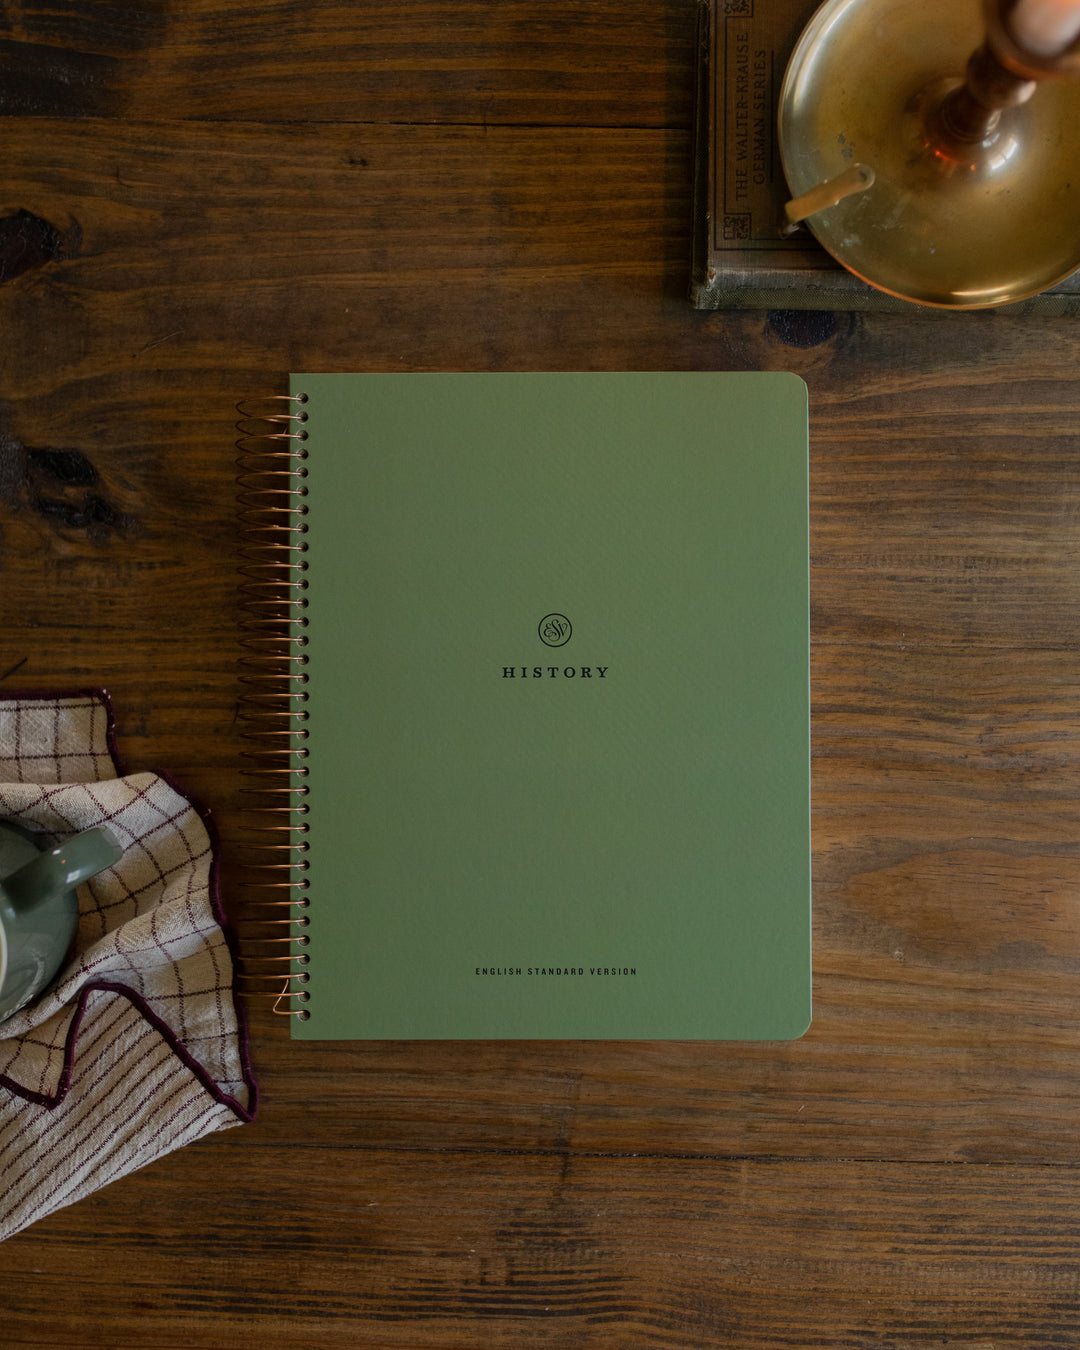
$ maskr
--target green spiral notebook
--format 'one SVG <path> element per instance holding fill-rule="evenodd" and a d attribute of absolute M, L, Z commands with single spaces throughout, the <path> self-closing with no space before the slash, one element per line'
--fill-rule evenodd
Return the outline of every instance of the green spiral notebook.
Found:
<path fill-rule="evenodd" d="M 799 1037 L 810 1024 L 807 402 L 803 382 L 784 373 L 296 374 L 291 393 L 306 400 L 304 488 L 306 727 L 305 1014 L 292 1022 L 295 1038 L 577 1038 L 758 1039 Z"/>

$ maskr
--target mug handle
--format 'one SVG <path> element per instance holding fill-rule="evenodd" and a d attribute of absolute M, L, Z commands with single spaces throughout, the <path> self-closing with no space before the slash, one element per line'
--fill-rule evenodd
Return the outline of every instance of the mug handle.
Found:
<path fill-rule="evenodd" d="M 28 910 L 46 897 L 74 887 L 115 864 L 123 854 L 123 848 L 109 827 L 103 825 L 90 828 L 72 837 L 57 847 L 40 853 L 2 881 L 3 891 L 16 910 Z"/>

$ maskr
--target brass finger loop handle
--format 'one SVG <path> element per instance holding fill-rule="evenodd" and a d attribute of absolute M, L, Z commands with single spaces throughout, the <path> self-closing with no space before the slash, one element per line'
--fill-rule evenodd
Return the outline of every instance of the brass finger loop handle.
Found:
<path fill-rule="evenodd" d="M 855 164 L 835 177 L 815 187 L 786 203 L 784 210 L 784 222 L 781 228 L 781 235 L 786 237 L 795 232 L 801 222 L 814 214 L 835 205 L 850 195 L 867 190 L 875 181 L 874 170 L 865 165 Z"/>

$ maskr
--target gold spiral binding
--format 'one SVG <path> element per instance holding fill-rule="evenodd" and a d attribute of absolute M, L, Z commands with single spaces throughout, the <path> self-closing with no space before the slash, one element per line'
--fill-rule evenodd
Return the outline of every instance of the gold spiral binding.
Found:
<path fill-rule="evenodd" d="M 244 832 L 240 919 L 244 930 L 239 972 L 247 996 L 271 999 L 273 1013 L 306 1019 L 307 924 L 306 721 L 305 553 L 306 395 L 277 396 L 238 404 L 237 476 L 240 543 L 241 644 L 239 717 L 246 746 L 242 758 Z"/>

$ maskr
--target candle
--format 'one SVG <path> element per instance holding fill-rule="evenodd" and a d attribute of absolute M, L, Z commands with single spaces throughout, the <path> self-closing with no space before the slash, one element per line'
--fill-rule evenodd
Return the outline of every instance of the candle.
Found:
<path fill-rule="evenodd" d="M 1009 24 L 1014 38 L 1021 48 L 1044 58 L 1054 57 L 1064 52 L 1080 34 L 1080 0 L 1018 0 L 1009 17 Z"/>

